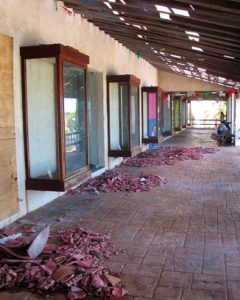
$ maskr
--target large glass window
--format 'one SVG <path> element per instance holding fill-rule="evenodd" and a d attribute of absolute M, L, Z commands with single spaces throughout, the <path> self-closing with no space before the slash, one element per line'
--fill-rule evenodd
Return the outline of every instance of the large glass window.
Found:
<path fill-rule="evenodd" d="M 104 125 L 103 104 L 103 82 L 102 73 L 94 71 L 88 71 L 87 76 L 87 80 L 88 114 L 88 118 L 89 140 L 89 162 L 92 170 L 96 170 L 104 166 L 105 157 L 104 155 L 105 151 L 104 134 L 104 128 L 103 123 Z"/>
<path fill-rule="evenodd" d="M 86 117 L 87 110 L 86 103 L 86 72 L 89 61 L 89 57 L 79 52 L 75 49 L 58 44 L 53 44 L 49 45 L 29 46 L 20 48 L 22 62 L 23 94 L 23 105 L 24 135 L 26 162 L 26 188 L 31 190 L 54 191 L 64 191 L 77 184 L 81 180 L 89 176 L 88 157 L 88 145 Z"/>
<path fill-rule="evenodd" d="M 182 126 L 185 127 L 186 127 L 186 122 L 187 124 L 186 117 L 186 101 L 182 101 L 182 110 L 181 108 L 182 114 Z"/>
<path fill-rule="evenodd" d="M 174 99 L 173 105 L 175 106 L 173 108 L 174 112 L 174 129 L 176 130 L 180 130 L 180 99 Z"/>
<path fill-rule="evenodd" d="M 109 75 L 107 78 L 108 90 L 108 128 L 109 150 L 109 157 L 127 157 L 132 155 L 138 151 L 140 142 L 139 139 L 139 95 L 138 88 L 140 81 L 132 75 Z"/>
<path fill-rule="evenodd" d="M 139 102 L 138 91 L 138 87 L 134 86 L 132 86 L 131 89 L 131 146 L 134 146 L 139 145 Z"/>
<path fill-rule="evenodd" d="M 118 83 L 114 82 L 109 84 L 109 94 L 110 98 L 109 107 L 111 112 L 109 117 L 110 119 L 110 146 L 112 150 L 124 150 L 129 148 L 129 124 L 128 120 L 129 118 L 128 95 L 128 83 Z"/>
<path fill-rule="evenodd" d="M 165 132 L 171 132 L 171 113 L 170 96 L 168 96 L 168 98 L 163 100 L 163 116 L 164 116 L 163 120 L 164 120 L 163 124 L 163 128 Z"/>
<path fill-rule="evenodd" d="M 56 63 L 55 58 L 43 58 L 39 59 L 30 59 L 26 61 L 26 87 L 28 99 L 27 107 L 28 121 L 28 139 L 30 176 L 31 178 L 46 179 L 57 179 L 59 176 L 57 160 L 58 162 L 56 129 L 56 102 L 55 85 L 56 87 L 55 79 Z"/>
<path fill-rule="evenodd" d="M 143 137 L 146 138 L 153 137 L 157 137 L 158 134 L 157 129 L 158 131 L 157 120 L 157 94 L 155 93 L 151 93 L 143 92 Z"/>
<path fill-rule="evenodd" d="M 68 174 L 83 167 L 87 165 L 86 131 L 85 108 L 85 73 L 84 69 L 74 65 L 68 63 L 64 63 L 63 71 L 64 81 L 64 106 L 65 128 L 65 139 L 66 173 Z"/>
<path fill-rule="evenodd" d="M 142 105 L 143 127 L 143 133 L 142 137 L 144 143 L 158 143 L 161 135 L 161 130 L 162 126 L 161 121 L 162 121 L 161 110 L 161 99 L 159 87 L 142 87 Z"/>

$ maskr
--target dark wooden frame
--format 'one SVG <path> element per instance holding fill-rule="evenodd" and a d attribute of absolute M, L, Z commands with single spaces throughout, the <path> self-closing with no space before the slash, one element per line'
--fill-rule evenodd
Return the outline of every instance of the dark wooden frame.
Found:
<path fill-rule="evenodd" d="M 152 87 L 142 87 L 141 91 L 142 93 L 142 142 L 145 144 L 153 143 L 157 143 L 158 144 L 160 142 L 161 132 L 159 132 L 160 121 L 161 123 L 162 121 L 162 99 L 161 99 L 159 104 L 159 97 L 161 98 L 161 96 L 162 89 L 159 89 L 161 88 L 154 86 L 156 87 L 150 86 Z M 152 137 L 146 138 L 144 136 L 144 124 L 143 120 L 144 114 L 143 107 L 143 93 L 146 92 L 148 96 L 149 93 L 155 93 L 156 95 L 156 117 L 157 129 L 157 133 L 156 137 Z M 161 107 L 158 106 L 160 105 Z"/>
<path fill-rule="evenodd" d="M 49 45 L 45 45 L 21 47 L 20 50 L 22 69 L 22 88 L 23 100 L 23 122 L 24 132 L 25 154 L 26 182 L 26 189 L 49 191 L 64 191 L 81 180 L 89 176 L 88 155 L 88 129 L 87 106 L 87 89 L 86 82 L 87 78 L 86 74 L 87 70 L 87 66 L 89 63 L 89 57 L 86 55 L 73 48 L 59 44 L 53 44 Z M 59 176 L 58 179 L 53 180 L 49 179 L 39 179 L 30 177 L 29 145 L 28 140 L 28 111 L 27 107 L 28 103 L 27 94 L 27 82 L 26 59 L 37 59 L 39 58 L 56 58 L 56 87 L 55 91 L 56 95 L 55 103 L 56 111 L 56 122 L 57 152 L 58 162 L 57 160 Z M 64 107 L 64 90 L 63 67 L 64 62 L 73 64 L 83 68 L 85 73 L 85 118 L 86 152 L 86 158 L 87 166 L 75 171 L 70 174 L 66 175 L 65 152 L 65 136 Z"/>
<path fill-rule="evenodd" d="M 131 100 L 130 102 L 131 94 L 131 86 L 136 86 L 138 89 L 138 117 L 139 115 L 140 104 L 139 97 L 139 91 L 140 79 L 132 75 L 108 75 L 107 78 L 107 103 L 108 125 L 108 156 L 111 157 L 130 157 L 140 152 L 140 118 L 138 118 L 139 120 L 139 145 L 137 145 L 132 147 L 131 144 Z M 128 138 L 129 138 L 128 142 L 129 148 L 125 150 L 112 150 L 111 148 L 110 133 L 110 105 L 109 88 L 109 84 L 111 83 L 127 83 L 128 85 Z"/>

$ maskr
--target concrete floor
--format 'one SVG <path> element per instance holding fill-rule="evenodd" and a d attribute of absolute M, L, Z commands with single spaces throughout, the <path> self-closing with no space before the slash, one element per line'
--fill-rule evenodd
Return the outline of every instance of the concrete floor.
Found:
<path fill-rule="evenodd" d="M 240 149 L 233 147 L 218 147 L 219 151 L 215 154 L 205 155 L 203 160 L 197 161 L 192 160 L 180 162 L 173 166 L 165 166 L 149 168 L 122 168 L 122 171 L 134 174 L 144 171 L 148 173 L 156 174 L 167 178 L 168 184 L 148 192 L 138 193 L 115 193 L 81 196 L 64 196 L 36 211 L 24 217 L 25 222 L 41 224 L 55 222 L 57 217 L 64 216 L 63 221 L 52 226 L 52 232 L 63 226 L 70 226 L 77 223 L 101 233 L 112 230 L 113 239 L 128 251 L 111 259 L 111 263 L 115 270 L 121 272 L 121 278 L 129 293 L 125 300 L 159 299 L 170 300 L 205 300 L 240 299 L 240 159 Z M 186 130 L 168 140 L 163 144 L 186 145 L 216 146 L 215 142 L 210 139 L 211 130 Z M 36 299 L 32 295 L 24 293 L 13 294 L 7 293 L 0 293 L 0 299 L 4 300 L 21 299 Z M 66 299 L 63 295 L 50 297 L 52 299 Z M 16 222 L 14 226 L 19 227 Z"/>

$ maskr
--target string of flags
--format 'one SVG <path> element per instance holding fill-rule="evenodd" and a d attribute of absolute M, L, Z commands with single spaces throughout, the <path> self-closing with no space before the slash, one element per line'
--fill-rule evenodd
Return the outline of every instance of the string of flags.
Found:
<path fill-rule="evenodd" d="M 180 95 L 185 97 L 182 99 L 186 100 L 191 97 L 208 98 L 211 94 L 214 95 L 218 94 L 218 97 L 222 98 L 229 97 L 234 94 L 238 94 L 238 90 L 233 88 L 227 90 L 214 92 L 204 91 L 198 91 L 182 92 Z M 164 100 L 168 100 L 168 97 L 169 95 L 174 97 L 175 96 L 179 96 L 180 93 L 178 92 L 162 92 L 162 99 Z"/>
<path fill-rule="evenodd" d="M 64 5 L 60 5 L 58 1 L 59 0 L 55 0 L 55 8 L 57 12 L 59 7 L 63 8 L 66 13 L 70 16 L 74 16 L 75 14 L 75 13 L 72 8 L 70 8 Z"/>

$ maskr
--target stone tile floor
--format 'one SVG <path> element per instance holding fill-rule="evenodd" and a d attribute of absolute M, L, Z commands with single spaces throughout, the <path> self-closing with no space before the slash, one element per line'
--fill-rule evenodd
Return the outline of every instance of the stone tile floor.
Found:
<path fill-rule="evenodd" d="M 122 171 L 136 174 L 143 171 L 159 175 L 168 178 L 168 184 L 148 192 L 138 193 L 114 193 L 82 196 L 76 195 L 72 196 L 66 195 L 36 211 L 29 214 L 23 218 L 27 222 L 40 224 L 55 222 L 57 217 L 64 217 L 63 222 L 52 224 L 52 232 L 56 231 L 59 227 L 68 226 L 79 223 L 95 231 L 103 233 L 111 229 L 114 240 L 128 251 L 115 257 L 109 261 L 116 271 L 121 273 L 121 278 L 129 293 L 123 300 L 140 300 L 144 299 L 169 300 L 205 300 L 240 299 L 240 165 L 240 149 L 229 146 L 220 148 L 216 154 L 205 155 L 203 160 L 197 161 L 183 161 L 174 166 L 165 166 L 149 168 L 123 168 Z M 167 145 L 191 145 L 216 146 L 215 142 L 210 139 L 211 130 L 186 130 L 163 143 Z M 36 299 L 36 296 L 24 292 L 13 294 L 4 292 L 0 294 L 0 299 L 5 300 L 19 299 L 24 300 Z M 51 296 L 51 299 L 66 300 L 64 295 Z M 14 226 L 19 227 L 16 222 Z"/>

